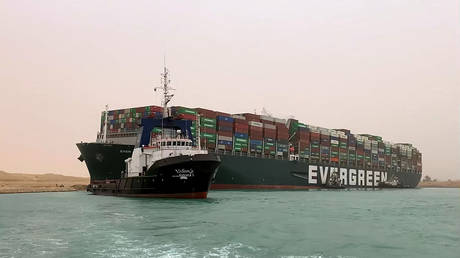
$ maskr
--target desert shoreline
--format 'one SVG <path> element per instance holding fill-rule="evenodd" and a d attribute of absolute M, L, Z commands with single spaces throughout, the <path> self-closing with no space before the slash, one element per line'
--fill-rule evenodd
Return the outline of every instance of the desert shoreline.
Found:
<path fill-rule="evenodd" d="M 84 191 L 89 183 L 89 178 L 66 176 L 58 174 L 35 174 L 13 173 L 8 173 L 0 170 L 0 194 L 29 193 L 52 192 L 61 192 Z"/>

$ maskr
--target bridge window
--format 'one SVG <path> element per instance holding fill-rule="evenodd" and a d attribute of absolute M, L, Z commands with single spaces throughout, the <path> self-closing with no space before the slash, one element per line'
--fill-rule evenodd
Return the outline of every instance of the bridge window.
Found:
<path fill-rule="evenodd" d="M 177 146 L 175 145 L 177 144 L 175 140 L 172 144 L 174 145 L 172 146 Z"/>
<path fill-rule="evenodd" d="M 171 146 L 171 142 L 169 140 L 167 143 L 167 146 Z"/>

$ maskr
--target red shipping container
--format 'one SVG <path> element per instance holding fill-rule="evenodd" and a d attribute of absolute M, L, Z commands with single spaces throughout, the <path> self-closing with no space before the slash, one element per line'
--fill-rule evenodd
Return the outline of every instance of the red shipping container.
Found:
<path fill-rule="evenodd" d="M 263 132 L 263 128 L 261 127 L 253 126 L 249 126 L 249 130 L 252 131 Z"/>
<path fill-rule="evenodd" d="M 274 125 L 274 122 L 272 121 L 261 119 L 260 120 L 261 122 L 265 124 L 270 124 Z"/>
<path fill-rule="evenodd" d="M 247 113 L 243 113 L 245 114 L 241 114 L 246 118 L 247 121 L 253 121 L 260 122 L 260 116 L 255 114 Z"/>
<path fill-rule="evenodd" d="M 144 113 L 146 108 L 144 107 L 139 107 L 135 109 L 136 111 L 136 113 Z"/>
<path fill-rule="evenodd" d="M 250 131 L 249 130 L 249 135 L 252 136 L 258 136 L 263 137 L 263 133 L 262 132 Z"/>
<path fill-rule="evenodd" d="M 217 121 L 217 126 L 220 127 L 220 126 L 233 128 L 233 124 L 232 122 L 224 121 Z"/>
<path fill-rule="evenodd" d="M 248 129 L 234 128 L 234 132 L 237 133 L 249 134 L 248 133 Z"/>
<path fill-rule="evenodd" d="M 200 127 L 200 132 L 203 133 L 216 134 L 216 129 L 212 128 L 204 127 Z"/>
<path fill-rule="evenodd" d="M 176 118 L 186 120 L 196 121 L 196 117 L 195 115 L 187 114 L 180 114 L 176 116 Z"/>
<path fill-rule="evenodd" d="M 227 113 L 223 113 L 223 112 L 216 111 L 216 115 L 218 116 L 222 116 L 231 117 L 231 114 Z"/>
<path fill-rule="evenodd" d="M 243 124 L 247 125 L 248 123 L 249 122 L 243 119 L 234 118 L 234 123 L 237 124 Z"/>
<path fill-rule="evenodd" d="M 246 124 L 235 123 L 234 126 L 235 129 L 246 130 L 246 132 L 249 128 L 250 127 Z"/>
<path fill-rule="evenodd" d="M 150 106 L 150 112 L 163 112 L 163 108 L 158 106 Z"/>
<path fill-rule="evenodd" d="M 216 111 L 200 108 L 195 108 L 195 109 L 198 113 L 199 114 L 203 117 L 211 118 L 212 119 L 216 119 L 217 113 Z"/>
<path fill-rule="evenodd" d="M 217 135 L 231 137 L 233 137 L 233 132 L 231 131 L 217 131 L 217 133 L 216 131 Z"/>
<path fill-rule="evenodd" d="M 320 133 L 311 132 L 310 134 L 310 138 L 313 139 L 318 139 L 319 141 L 320 137 Z"/>

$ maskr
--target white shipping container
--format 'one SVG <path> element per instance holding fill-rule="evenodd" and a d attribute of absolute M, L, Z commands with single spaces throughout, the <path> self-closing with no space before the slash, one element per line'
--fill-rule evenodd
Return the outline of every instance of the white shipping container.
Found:
<path fill-rule="evenodd" d="M 284 119 L 274 118 L 274 121 L 278 123 L 281 123 L 286 124 L 287 120 L 286 122 L 286 119 Z"/>
<path fill-rule="evenodd" d="M 240 115 L 232 115 L 232 118 L 244 120 L 246 120 L 246 118 L 244 116 Z"/>
<path fill-rule="evenodd" d="M 338 140 L 337 140 L 331 140 L 331 144 L 337 144 L 338 146 L 339 142 Z"/>
<path fill-rule="evenodd" d="M 373 154 L 378 154 L 378 151 L 374 149 L 372 151 Z"/>
<path fill-rule="evenodd" d="M 223 136 L 219 135 L 218 138 L 218 140 L 231 141 L 233 141 L 233 138 L 231 137 Z"/>
<path fill-rule="evenodd" d="M 259 127 L 263 127 L 263 123 L 253 121 L 249 121 L 248 124 L 251 126 Z"/>
<path fill-rule="evenodd" d="M 322 135 L 326 135 L 330 136 L 331 134 L 332 133 L 328 130 L 321 129 L 320 132 Z"/>
<path fill-rule="evenodd" d="M 276 129 L 276 126 L 271 124 L 265 124 L 264 122 L 263 127 L 265 128 L 272 129 Z"/>

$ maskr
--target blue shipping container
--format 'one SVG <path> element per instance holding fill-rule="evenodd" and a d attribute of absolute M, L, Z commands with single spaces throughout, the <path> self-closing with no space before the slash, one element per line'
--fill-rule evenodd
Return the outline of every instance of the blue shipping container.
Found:
<path fill-rule="evenodd" d="M 232 141 L 218 140 L 218 144 L 225 145 L 233 145 L 233 142 Z"/>
<path fill-rule="evenodd" d="M 222 126 L 218 126 L 217 130 L 220 131 L 229 131 L 229 132 L 233 131 L 233 128 L 232 127 Z"/>
<path fill-rule="evenodd" d="M 262 141 L 258 140 L 250 140 L 250 145 L 263 145 Z"/>
<path fill-rule="evenodd" d="M 240 133 L 235 132 L 234 135 L 234 136 L 238 138 L 242 138 L 247 139 L 248 138 L 248 134 Z"/>
<path fill-rule="evenodd" d="M 223 116 L 217 116 L 217 120 L 222 121 L 232 122 L 235 120 L 231 117 Z"/>

